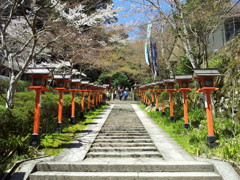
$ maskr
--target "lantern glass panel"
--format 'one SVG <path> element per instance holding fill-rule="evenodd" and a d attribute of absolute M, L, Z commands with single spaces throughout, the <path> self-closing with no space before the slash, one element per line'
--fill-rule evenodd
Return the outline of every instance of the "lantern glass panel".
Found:
<path fill-rule="evenodd" d="M 42 78 L 33 78 L 33 86 L 42 86 Z"/>
<path fill-rule="evenodd" d="M 200 80 L 198 81 L 199 87 L 200 88 L 202 88 L 202 80 Z"/>
<path fill-rule="evenodd" d="M 204 79 L 204 86 L 207 87 L 213 87 L 214 86 L 213 83 L 213 79 Z"/>
<path fill-rule="evenodd" d="M 189 82 L 182 82 L 181 84 L 182 88 L 189 88 Z"/>
<path fill-rule="evenodd" d="M 62 88 L 66 87 L 65 86 L 64 81 L 58 81 L 57 83 L 57 87 Z"/>
<path fill-rule="evenodd" d="M 165 89 L 165 85 L 160 85 L 160 89 Z"/>
<path fill-rule="evenodd" d="M 174 89 L 174 84 L 169 84 L 168 87 L 168 89 Z"/>
<path fill-rule="evenodd" d="M 77 89 L 75 84 L 71 84 L 71 89 Z"/>
<path fill-rule="evenodd" d="M 48 83 L 48 80 L 46 79 L 44 79 L 44 87 L 46 87 Z"/>

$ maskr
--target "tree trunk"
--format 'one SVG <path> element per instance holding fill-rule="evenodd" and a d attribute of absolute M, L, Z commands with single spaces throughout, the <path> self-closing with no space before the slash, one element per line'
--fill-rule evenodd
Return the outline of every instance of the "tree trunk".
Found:
<path fill-rule="evenodd" d="M 8 108 L 13 109 L 14 107 L 14 96 L 16 89 L 17 85 L 17 81 L 15 80 L 15 76 L 11 76 L 13 77 L 10 77 L 10 81 L 9 86 L 7 93 L 7 97 L 6 108 Z"/>
<path fill-rule="evenodd" d="M 196 68 L 197 67 L 195 61 L 193 54 L 192 46 L 189 38 L 189 33 L 188 33 L 186 20 L 184 19 L 184 15 L 182 11 L 182 9 L 180 3 L 176 0 L 174 0 L 175 5 L 178 12 L 180 16 L 180 18 L 179 16 L 181 22 L 182 28 L 182 34 L 180 34 L 183 45 L 186 52 L 186 55 L 190 62 L 193 68 Z"/>

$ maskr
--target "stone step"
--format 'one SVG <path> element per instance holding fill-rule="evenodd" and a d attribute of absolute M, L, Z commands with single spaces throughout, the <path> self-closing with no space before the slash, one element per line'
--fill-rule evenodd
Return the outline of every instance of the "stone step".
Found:
<path fill-rule="evenodd" d="M 143 130 L 139 131 L 134 130 L 136 131 L 122 130 L 115 131 L 111 130 L 102 130 L 98 133 L 126 133 L 124 134 L 133 133 L 139 133 L 139 134 L 143 133 L 147 133 L 147 131 L 145 130 L 141 131 Z"/>
<path fill-rule="evenodd" d="M 40 171 L 63 171 L 70 172 L 68 171 L 75 172 L 96 172 L 100 171 L 105 172 L 212 172 L 214 171 L 214 167 L 212 164 L 205 162 L 190 161 L 180 162 L 164 161 L 166 162 L 148 162 L 134 163 L 130 161 L 126 163 L 117 163 L 111 162 L 113 163 L 105 162 L 104 161 L 100 163 L 89 163 L 85 162 L 77 163 L 55 162 L 50 162 L 44 163 L 46 162 L 38 163 L 36 166 L 37 170 Z"/>
<path fill-rule="evenodd" d="M 123 129 L 127 128 L 131 129 L 144 128 L 144 126 L 142 125 L 125 125 L 118 124 L 114 125 L 104 125 L 103 128 L 113 128 L 118 127 Z"/>
<path fill-rule="evenodd" d="M 121 127 L 130 127 L 128 128 L 132 127 L 130 128 L 139 127 L 145 127 L 140 123 L 132 123 L 134 122 L 126 123 L 125 121 L 122 123 L 116 123 L 112 122 L 110 123 L 106 123 L 105 122 L 104 127 L 114 127 L 116 126 Z"/>
<path fill-rule="evenodd" d="M 120 124 L 125 125 L 129 125 L 127 124 L 132 125 L 144 125 L 138 120 L 140 119 L 136 120 L 135 118 L 135 120 L 131 119 L 132 120 L 126 120 L 118 121 L 120 120 L 113 121 L 109 122 L 111 121 L 105 122 L 104 126 L 105 125 L 112 125 L 112 124 L 116 125 Z"/>
<path fill-rule="evenodd" d="M 96 143 L 92 144 L 92 147 L 140 147 L 151 146 L 155 147 L 156 146 L 152 143 L 115 143 L 104 142 L 100 143 Z"/>
<path fill-rule="evenodd" d="M 125 152 L 140 151 L 157 151 L 157 149 L 155 147 L 151 146 L 147 147 L 126 147 L 128 148 L 124 147 L 92 147 L 90 150 L 90 152 Z"/>
<path fill-rule="evenodd" d="M 98 139 L 150 139 L 150 137 L 148 136 L 102 136 L 98 135 L 97 138 Z"/>
<path fill-rule="evenodd" d="M 123 128 L 114 127 L 110 128 L 104 128 L 100 131 L 135 131 L 142 132 L 146 132 L 145 128 Z"/>
<path fill-rule="evenodd" d="M 87 154 L 87 158 L 100 158 L 109 157 L 113 158 L 117 157 L 121 158 L 119 157 L 129 158 L 127 157 L 131 158 L 146 157 L 162 157 L 160 153 L 159 152 L 155 152 L 147 151 L 149 152 L 144 151 L 146 152 L 140 151 L 136 151 L 134 152 L 90 152 Z"/>
<path fill-rule="evenodd" d="M 132 142 L 137 143 L 152 143 L 152 140 L 150 139 L 95 139 L 94 143 L 96 142 L 100 143 L 98 142 L 104 142 L 119 143 L 134 143 Z"/>
<path fill-rule="evenodd" d="M 98 136 L 148 136 L 148 133 L 120 133 L 117 132 L 113 133 L 99 133 Z"/>
<path fill-rule="evenodd" d="M 166 172 L 139 172 L 141 173 L 135 172 L 53 172 L 45 172 L 39 171 L 30 175 L 30 176 L 29 180 L 53 180 L 51 179 L 57 180 L 61 180 L 65 179 L 72 180 L 122 180 L 148 180 L 149 179 L 154 180 L 152 179 L 161 180 L 222 180 L 222 179 L 218 174 L 211 172 L 203 172 L 205 173 L 199 172 L 170 172 L 172 173 Z"/>

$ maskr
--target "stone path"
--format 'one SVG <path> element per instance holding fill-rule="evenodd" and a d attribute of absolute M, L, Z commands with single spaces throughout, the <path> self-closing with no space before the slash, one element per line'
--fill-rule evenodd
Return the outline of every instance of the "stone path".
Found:
<path fill-rule="evenodd" d="M 130 104 L 121 105 L 119 104 L 114 107 L 111 113 L 94 142 L 90 150 L 87 155 L 87 159 L 90 158 L 100 158 L 104 157 L 113 158 L 153 158 L 157 157 L 159 161 L 162 160 L 160 152 L 158 151 L 150 137 L 141 122 L 132 108 Z"/>
<path fill-rule="evenodd" d="M 29 180 L 56 179 L 109 180 L 128 180 L 147 179 L 181 180 L 218 180 L 222 179 L 211 163 L 207 162 L 201 162 L 196 160 L 186 152 L 160 128 L 136 105 L 124 103 L 112 105 L 100 116 L 66 149 L 51 161 L 36 164 L 36 172 L 30 174 Z"/>

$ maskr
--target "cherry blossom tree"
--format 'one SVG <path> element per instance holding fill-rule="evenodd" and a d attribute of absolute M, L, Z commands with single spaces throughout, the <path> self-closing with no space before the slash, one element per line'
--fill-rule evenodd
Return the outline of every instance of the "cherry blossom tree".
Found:
<path fill-rule="evenodd" d="M 7 66 L 9 73 L 9 87 L 7 92 L 6 103 L 7 108 L 14 108 L 14 94 L 16 89 L 17 83 L 25 71 L 27 67 L 36 65 L 36 60 L 43 55 L 46 59 L 49 55 L 49 52 L 51 45 L 64 37 L 69 36 L 72 32 L 65 32 L 60 35 L 56 34 L 52 31 L 52 25 L 64 22 L 67 26 L 75 28 L 80 34 L 84 29 L 84 27 L 92 27 L 104 22 L 108 19 L 114 18 L 116 10 L 113 9 L 111 4 L 107 4 L 106 8 L 101 8 L 90 14 L 86 14 L 84 10 L 84 6 L 79 3 L 75 7 L 69 8 L 59 0 L 44 1 L 28 0 L 4 0 L 0 2 L 0 53 L 1 63 Z M 61 62 L 54 59 L 56 63 L 61 63 Z M 16 73 L 16 65 L 19 70 Z"/>

